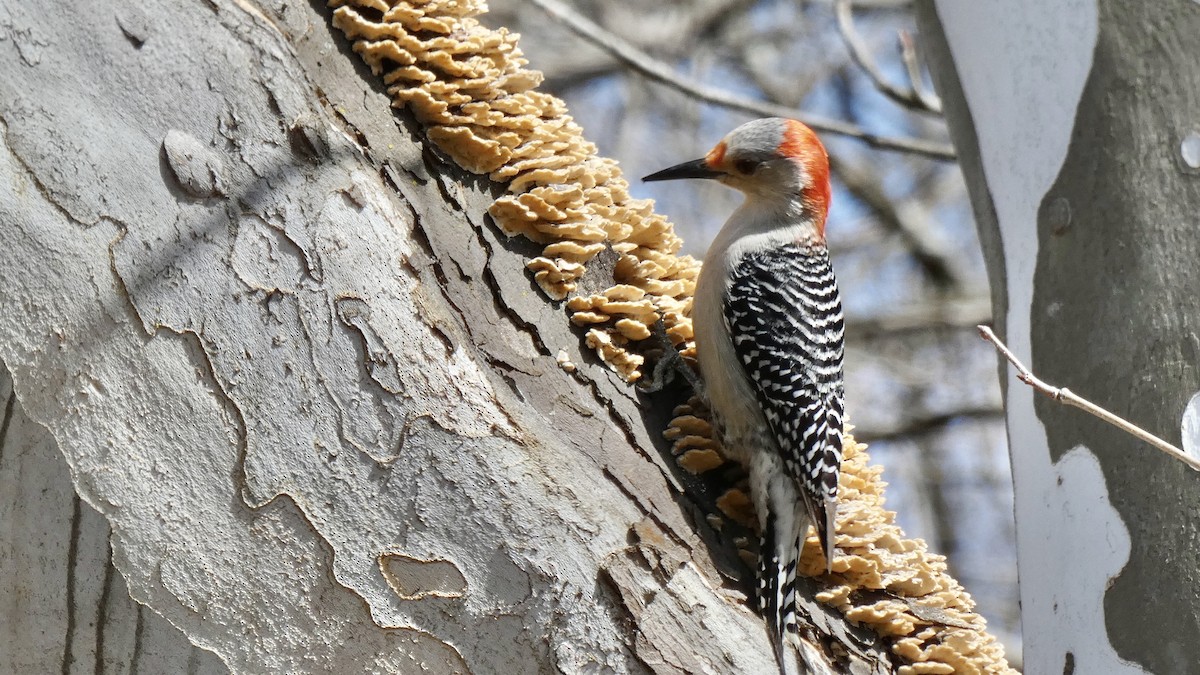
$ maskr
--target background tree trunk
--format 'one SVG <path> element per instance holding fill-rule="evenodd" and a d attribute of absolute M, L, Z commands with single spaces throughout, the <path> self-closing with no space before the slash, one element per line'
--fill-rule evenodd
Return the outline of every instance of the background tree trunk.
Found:
<path fill-rule="evenodd" d="M 1195 2 L 965 3 L 924 0 L 919 7 L 925 42 L 973 201 L 992 281 L 995 315 L 1009 346 L 1047 382 L 1069 388 L 1178 445 L 1183 410 L 1200 387 L 1200 243 L 1196 217 L 1200 204 L 1200 12 Z M 1083 413 L 1038 397 L 1003 365 L 1014 481 L 1026 670 L 1032 673 L 1200 672 L 1200 546 L 1199 476 L 1182 464 Z"/>
<path fill-rule="evenodd" d="M 768 672 L 775 665 L 761 621 L 729 595 L 718 568 L 735 568 L 729 550 L 708 547 L 716 538 L 659 446 L 671 401 L 648 406 L 586 351 L 560 309 L 548 303 L 523 269 L 534 248 L 500 237 L 483 219 L 498 186 L 466 174 L 429 149 L 329 28 L 323 4 L 213 0 L 188 3 L 91 2 L 66 14 L 35 3 L 0 3 L 0 135 L 0 354 L 1 433 L 0 670 L 339 672 Z M 809 609 L 859 672 L 887 672 L 891 659 L 875 640 L 816 606 Z M 559 368 L 560 353 L 577 366 L 572 376 Z"/>

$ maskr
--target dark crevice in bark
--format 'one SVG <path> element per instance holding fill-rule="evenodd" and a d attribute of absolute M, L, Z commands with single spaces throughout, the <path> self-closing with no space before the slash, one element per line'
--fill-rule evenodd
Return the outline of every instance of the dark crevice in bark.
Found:
<path fill-rule="evenodd" d="M 64 640 L 64 650 L 61 662 L 63 675 L 69 675 L 75 660 L 74 650 L 74 640 L 76 628 L 76 601 L 75 590 L 81 532 L 81 500 L 77 494 L 72 493 L 72 510 L 65 593 L 66 619 L 67 623 Z"/>
<path fill-rule="evenodd" d="M 16 400 L 16 396 L 15 389 L 10 388 L 4 410 L 2 419 L 0 419 L 0 462 L 4 457 L 10 423 L 13 417 Z M 4 364 L 0 361 L 0 371 L 6 371 Z M 11 378 L 7 378 L 11 382 Z"/>
<path fill-rule="evenodd" d="M 112 589 L 115 582 L 114 576 L 115 567 L 111 559 L 111 550 L 108 544 L 109 539 L 105 538 L 105 553 L 104 558 L 105 570 L 103 586 L 96 610 L 96 627 L 94 671 L 95 675 L 102 675 L 104 671 L 105 640 L 107 625 L 107 611 L 111 596 Z"/>
<path fill-rule="evenodd" d="M 136 610 L 136 618 L 133 649 L 130 665 L 130 675 L 138 675 L 139 672 L 144 640 L 144 613 L 146 609 L 142 604 L 134 602 Z"/>

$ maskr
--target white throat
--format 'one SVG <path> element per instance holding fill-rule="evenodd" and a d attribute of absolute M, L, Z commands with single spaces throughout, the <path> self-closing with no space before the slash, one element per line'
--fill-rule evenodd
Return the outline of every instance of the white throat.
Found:
<path fill-rule="evenodd" d="M 733 213 L 711 245 L 705 257 L 705 264 L 716 264 L 727 268 L 737 262 L 747 253 L 792 242 L 824 245 L 817 219 L 803 208 L 798 199 L 776 200 L 758 198 L 751 196 Z"/>

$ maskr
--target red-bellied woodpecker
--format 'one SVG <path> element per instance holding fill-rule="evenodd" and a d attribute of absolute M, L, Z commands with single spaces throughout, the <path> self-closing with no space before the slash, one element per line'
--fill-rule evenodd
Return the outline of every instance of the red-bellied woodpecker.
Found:
<path fill-rule="evenodd" d="M 817 137 L 804 123 L 772 117 L 746 123 L 731 132 L 702 159 L 683 163 L 643 178 L 648 181 L 688 178 L 715 179 L 746 194 L 744 202 L 727 221 L 707 252 L 695 294 L 693 320 L 698 359 L 715 422 L 727 452 L 746 466 L 762 533 L 759 569 L 759 605 L 768 620 L 782 667 L 785 633 L 796 630 L 795 577 L 800 549 L 810 524 L 815 524 L 828 571 L 832 571 L 838 479 L 842 455 L 844 322 L 839 294 L 823 234 L 831 192 L 827 153 Z"/>

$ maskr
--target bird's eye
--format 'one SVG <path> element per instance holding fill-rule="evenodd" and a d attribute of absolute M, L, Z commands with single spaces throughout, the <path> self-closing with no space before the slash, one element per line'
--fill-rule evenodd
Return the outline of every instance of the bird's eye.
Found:
<path fill-rule="evenodd" d="M 739 173 L 747 175 L 753 174 L 757 169 L 759 165 L 759 162 L 749 159 L 739 159 L 734 162 L 734 167 Z"/>

